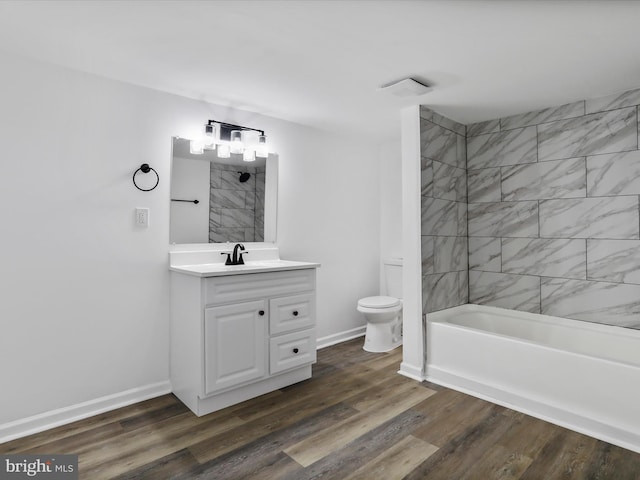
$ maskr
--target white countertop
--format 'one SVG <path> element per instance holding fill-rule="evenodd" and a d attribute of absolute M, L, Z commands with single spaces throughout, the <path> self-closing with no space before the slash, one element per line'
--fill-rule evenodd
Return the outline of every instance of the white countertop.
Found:
<path fill-rule="evenodd" d="M 248 261 L 243 265 L 225 265 L 222 263 L 215 263 L 188 265 L 170 266 L 170 270 L 176 272 L 194 276 L 205 277 L 221 276 L 245 274 L 292 270 L 315 268 L 319 267 L 320 263 L 281 260 L 272 260 Z"/>

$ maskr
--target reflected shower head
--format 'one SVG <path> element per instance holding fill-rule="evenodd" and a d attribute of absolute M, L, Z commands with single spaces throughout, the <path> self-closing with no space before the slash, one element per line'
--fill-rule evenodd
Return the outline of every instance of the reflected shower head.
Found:
<path fill-rule="evenodd" d="M 243 183 L 249 180 L 251 175 L 250 173 L 246 172 L 236 172 L 240 174 L 239 180 L 242 184 Z"/>

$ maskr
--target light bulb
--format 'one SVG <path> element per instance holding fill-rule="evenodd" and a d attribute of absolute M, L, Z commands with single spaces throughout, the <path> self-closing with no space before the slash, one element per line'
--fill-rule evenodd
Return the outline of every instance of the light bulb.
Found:
<path fill-rule="evenodd" d="M 251 162 L 255 161 L 256 157 L 255 150 L 251 149 L 245 149 L 243 155 L 243 161 L 247 162 Z"/>
<path fill-rule="evenodd" d="M 229 145 L 225 143 L 226 144 L 219 144 L 217 150 L 217 154 L 218 158 L 230 158 L 230 149 Z"/>
<path fill-rule="evenodd" d="M 266 137 L 265 135 L 261 135 L 258 139 L 258 145 L 256 149 L 256 156 L 260 158 L 267 158 L 268 156 L 268 146 L 266 142 Z"/>
<path fill-rule="evenodd" d="M 199 155 L 204 153 L 204 146 L 202 141 L 200 140 L 191 140 L 190 143 L 190 153 L 195 155 Z"/>
<path fill-rule="evenodd" d="M 206 150 L 214 150 L 216 146 L 216 128 L 214 124 L 205 125 L 205 131 L 203 139 L 203 148 Z"/>
<path fill-rule="evenodd" d="M 242 132 L 239 130 L 232 130 L 230 137 L 230 152 L 234 154 L 242 154 L 244 150 L 244 146 L 242 140 Z"/>

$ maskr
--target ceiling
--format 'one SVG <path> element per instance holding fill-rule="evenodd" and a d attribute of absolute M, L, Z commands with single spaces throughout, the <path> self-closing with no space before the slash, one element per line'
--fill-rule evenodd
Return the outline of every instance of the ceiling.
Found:
<path fill-rule="evenodd" d="M 640 87 L 640 42 L 638 38 L 640 1 L 570 1 L 342 0 L 58 1 L 21 1 L 0 0 L 0 49 L 118 80 L 317 127 L 386 139 L 398 134 L 399 109 L 414 102 L 428 105 L 443 115 L 466 124 Z M 433 85 L 431 93 L 403 101 L 377 89 L 380 85 L 411 76 Z"/>

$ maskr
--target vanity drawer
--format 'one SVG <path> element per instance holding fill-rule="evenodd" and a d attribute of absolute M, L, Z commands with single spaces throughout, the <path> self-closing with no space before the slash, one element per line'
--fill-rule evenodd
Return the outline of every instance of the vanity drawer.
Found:
<path fill-rule="evenodd" d="M 314 314 L 315 310 L 315 295 L 311 294 L 303 294 L 292 296 L 274 298 L 269 301 L 269 313 L 270 335 L 279 334 L 312 327 L 314 326 L 315 322 Z"/>
<path fill-rule="evenodd" d="M 302 331 L 278 336 L 270 339 L 270 374 L 275 374 L 293 368 L 316 362 L 315 333 L 314 328 Z"/>
<path fill-rule="evenodd" d="M 232 275 L 207 278 L 205 284 L 205 305 L 216 305 L 230 303 L 236 303 L 242 301 L 315 290 L 315 269 L 301 269 L 273 272 Z"/>

